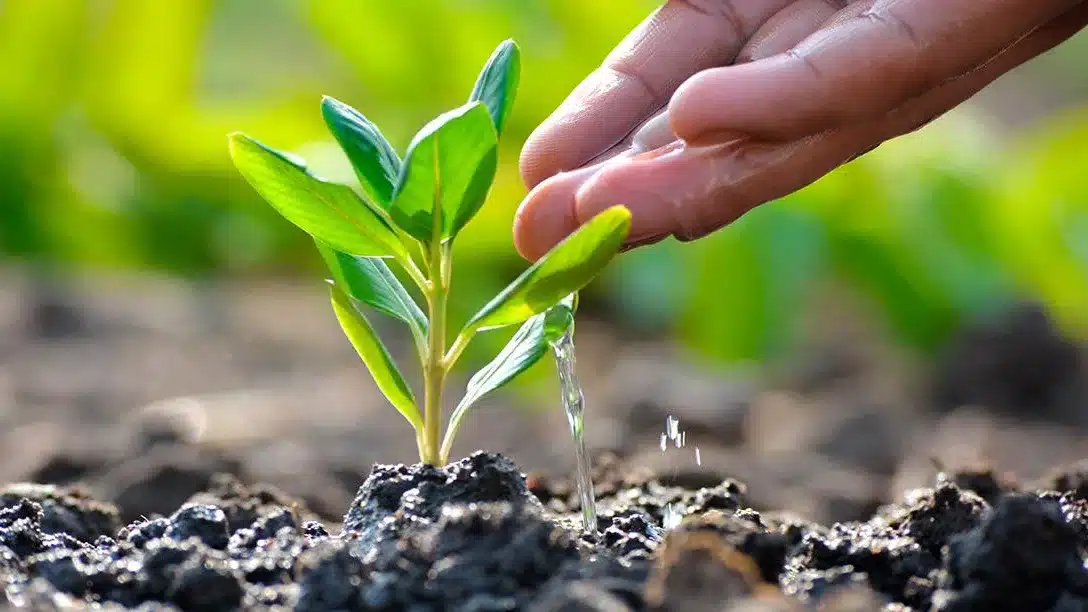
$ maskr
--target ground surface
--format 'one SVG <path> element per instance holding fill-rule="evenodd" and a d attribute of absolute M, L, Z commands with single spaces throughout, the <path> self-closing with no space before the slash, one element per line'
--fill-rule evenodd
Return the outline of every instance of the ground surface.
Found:
<path fill-rule="evenodd" d="M 514 396 L 501 396 L 468 418 L 458 445 L 459 457 L 481 447 L 509 457 L 476 456 L 440 475 L 390 468 L 371 473 L 374 462 L 410 462 L 414 451 L 410 430 L 381 401 L 337 329 L 319 287 L 274 285 L 195 290 L 172 283 L 95 279 L 69 295 L 78 312 L 39 303 L 17 277 L 0 278 L 0 482 L 79 483 L 85 492 L 11 484 L 0 498 L 0 572 L 15 585 L 15 601 L 56 602 L 55 592 L 127 605 L 165 600 L 185 610 L 285 605 L 305 609 L 404 609 L 404 601 L 461 601 L 463 610 L 700 609 L 700 596 L 719 603 L 726 587 L 745 609 L 791 609 L 780 593 L 802 600 L 828 592 L 850 610 L 873 609 L 880 597 L 919 609 L 1082 609 L 1083 486 L 1076 470 L 1056 481 L 1046 470 L 1084 458 L 1084 360 L 1080 349 L 1054 336 L 1041 315 L 1026 308 L 993 325 L 972 329 L 931 369 L 912 369 L 850 327 L 834 326 L 835 343 L 815 338 L 799 359 L 758 380 L 694 368 L 667 347 L 618 342 L 608 330 L 588 323 L 579 326 L 579 372 L 588 387 L 587 433 L 592 449 L 623 458 L 598 463 L 604 541 L 594 544 L 576 538 L 568 482 L 572 455 L 563 416 L 554 405 L 535 411 L 509 409 Z M 679 417 L 687 445 L 661 452 L 659 440 L 668 415 Z M 667 503 L 690 517 L 664 539 L 660 527 Z M 436 507 L 435 494 L 486 505 Z M 980 463 L 996 467 L 997 474 L 954 475 Z M 1023 495 L 1000 498 L 1013 474 Z M 561 603 L 562 597 L 598 601 L 597 608 Z M 487 578 L 495 568 L 518 568 L 505 578 Z M 474 580 L 482 581 L 472 593 L 451 592 Z M 937 486 L 940 465 L 952 476 Z"/>

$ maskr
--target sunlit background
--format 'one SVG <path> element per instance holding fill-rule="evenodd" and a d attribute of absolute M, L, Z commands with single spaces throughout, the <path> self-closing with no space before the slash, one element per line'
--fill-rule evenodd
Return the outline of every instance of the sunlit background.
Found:
<path fill-rule="evenodd" d="M 453 317 L 465 318 L 525 267 L 511 244 L 511 220 L 524 191 L 516 171 L 518 151 L 528 134 L 656 3 L 565 0 L 170 0 L 0 0 L 0 401 L 4 479 L 86 480 L 113 495 L 189 486 L 154 479 L 162 466 L 180 465 L 193 488 L 212 471 L 236 471 L 292 489 L 334 515 L 374 461 L 411 461 L 415 449 L 410 429 L 380 398 L 331 317 L 313 242 L 278 216 L 238 175 L 227 154 L 226 135 L 237 129 L 304 157 L 323 175 L 352 182 L 351 168 L 322 123 L 318 105 L 324 93 L 346 101 L 375 121 L 400 151 L 428 119 L 465 101 L 482 64 L 501 39 L 515 38 L 523 52 L 522 85 L 501 148 L 499 175 L 487 204 L 457 243 Z M 1025 432 L 1024 417 L 1076 422 L 1081 406 L 1079 353 L 1050 332 L 1040 313 L 1076 344 L 1088 331 L 1088 39 L 1083 33 L 1056 51 L 1009 75 L 965 107 L 696 243 L 667 242 L 622 256 L 583 294 L 578 365 L 588 387 L 590 445 L 652 460 L 667 412 L 694 426 L 688 443 L 704 445 L 702 470 L 778 479 L 782 454 L 814 453 L 829 460 L 806 469 L 863 474 L 812 486 L 834 489 L 828 499 L 880 499 L 938 452 L 915 442 L 951 439 L 990 459 L 1009 447 L 994 414 L 1015 415 L 1014 432 Z M 458 451 L 484 447 L 509 453 L 527 469 L 568 470 L 570 453 L 550 363 L 468 418 Z M 1041 462 L 1075 459 L 1084 436 L 1063 423 L 1020 452 Z M 825 516 L 850 516 L 840 507 L 772 491 L 762 498 Z M 503 345 L 505 335 L 482 336 L 467 356 L 465 377 Z M 691 457 L 675 455 L 655 464 L 664 470 L 696 470 Z M 155 509 L 152 499 L 125 508 Z"/>

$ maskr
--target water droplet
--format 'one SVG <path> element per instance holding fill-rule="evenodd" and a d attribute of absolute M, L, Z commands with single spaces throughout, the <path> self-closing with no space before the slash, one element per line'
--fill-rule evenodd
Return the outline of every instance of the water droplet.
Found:
<path fill-rule="evenodd" d="M 700 449 L 697 445 L 695 448 L 695 460 L 697 465 L 700 466 L 702 465 Z"/>
<path fill-rule="evenodd" d="M 674 509 L 673 504 L 667 503 L 663 514 L 662 525 L 665 530 L 671 530 L 676 528 L 680 523 L 682 519 L 682 515 Z"/>

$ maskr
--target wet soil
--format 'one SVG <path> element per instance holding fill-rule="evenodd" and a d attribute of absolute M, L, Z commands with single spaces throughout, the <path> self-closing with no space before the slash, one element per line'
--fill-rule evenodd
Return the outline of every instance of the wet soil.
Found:
<path fill-rule="evenodd" d="M 110 283 L 99 280 L 36 304 L 9 282 L 0 294 L 0 484 L 0 540 L 0 571 L 11 604 L 40 609 L 507 610 L 1088 610 L 1083 572 L 1088 497 L 1086 375 L 1084 348 L 1061 337 L 1041 312 L 1029 306 L 969 327 L 932 363 L 913 365 L 853 326 L 860 318 L 847 311 L 813 326 L 820 331 L 789 362 L 755 376 L 711 369 L 660 343 L 624 344 L 606 325 L 579 323 L 579 365 L 587 396 L 586 437 L 596 456 L 594 481 L 600 503 L 599 538 L 583 537 L 571 480 L 572 456 L 566 425 L 550 387 L 538 398 L 501 394 L 469 418 L 455 451 L 466 458 L 441 470 L 414 466 L 411 433 L 376 394 L 316 290 L 288 286 L 190 287 L 144 281 Z M 678 417 L 688 444 L 662 452 L 659 445 L 667 416 Z"/>
<path fill-rule="evenodd" d="M 622 463 L 605 457 L 597 474 L 602 490 L 599 536 L 586 535 L 565 500 L 570 483 L 524 476 L 508 457 L 479 451 L 443 469 L 417 465 L 374 465 L 335 533 L 313 518 L 303 503 L 270 488 L 249 488 L 226 475 L 167 516 L 146 516 L 123 527 L 117 508 L 77 489 L 40 485 L 12 485 L 0 492 L 0 569 L 10 605 L 32 609 L 259 610 L 673 611 L 808 610 L 1061 611 L 1088 610 L 1088 573 L 1085 569 L 1088 516 L 1084 471 L 1074 465 L 1032 488 L 1002 483 L 989 471 L 941 475 L 932 486 L 916 490 L 899 502 L 880 507 L 868 520 L 822 525 L 785 514 L 750 509 L 745 484 L 732 480 L 696 490 L 664 485 L 655 478 L 629 473 Z M 674 529 L 661 528 L 666 506 L 684 516 Z"/>

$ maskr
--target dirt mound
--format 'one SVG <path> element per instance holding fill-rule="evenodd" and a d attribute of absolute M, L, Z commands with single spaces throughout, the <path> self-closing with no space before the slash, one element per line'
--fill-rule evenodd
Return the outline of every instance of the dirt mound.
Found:
<path fill-rule="evenodd" d="M 1084 552 L 1088 539 L 1088 505 L 1079 489 L 1060 491 L 1002 488 L 979 474 L 942 476 L 934 486 L 912 492 L 904 501 L 879 508 L 868 520 L 826 526 L 748 507 L 743 484 L 732 480 L 698 490 L 667 486 L 616 461 L 605 462 L 598 536 L 585 535 L 564 493 L 570 485 L 535 477 L 529 483 L 509 459 L 499 454 L 478 452 L 444 468 L 397 465 L 376 465 L 353 501 L 337 534 L 311 519 L 305 504 L 267 487 L 249 488 L 225 475 L 168 516 L 148 516 L 121 528 L 116 507 L 77 490 L 40 485 L 15 485 L 0 492 L 0 568 L 11 603 L 36 609 L 88 609 L 106 604 L 116 609 L 167 610 L 291 609 L 295 610 L 632 611 L 879 610 L 1002 611 L 1088 610 L 1088 579 Z M 661 528 L 665 510 L 685 515 L 676 528 Z M 1057 474 L 1051 483 L 1080 483 L 1077 474 Z"/>

